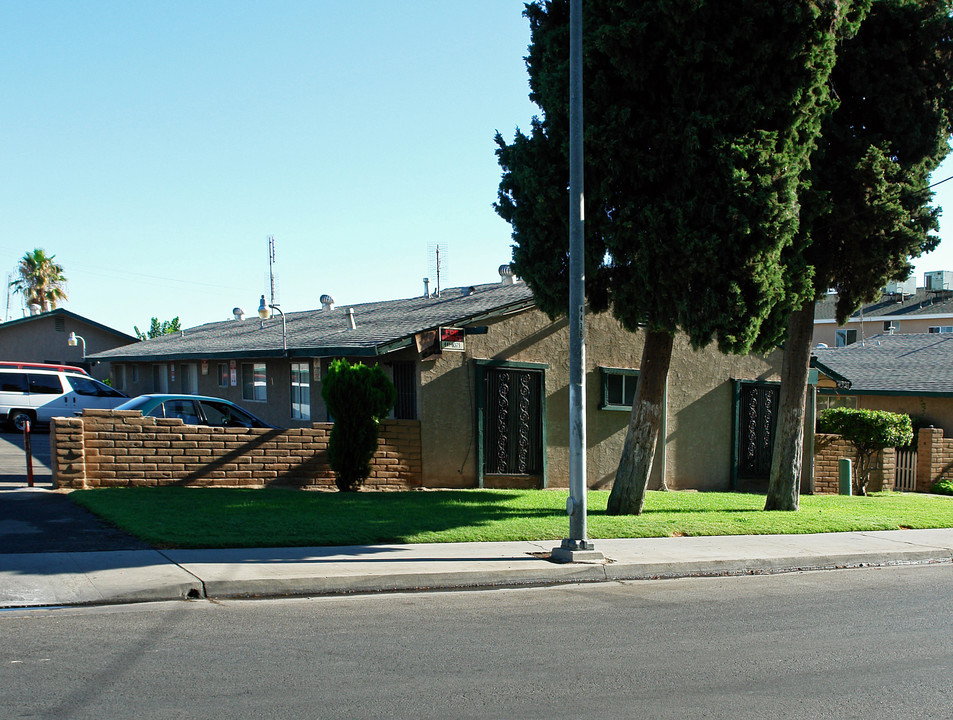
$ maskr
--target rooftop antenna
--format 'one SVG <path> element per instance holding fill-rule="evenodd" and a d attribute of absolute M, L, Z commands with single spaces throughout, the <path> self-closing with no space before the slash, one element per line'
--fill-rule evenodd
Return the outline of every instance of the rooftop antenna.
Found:
<path fill-rule="evenodd" d="M 440 298 L 441 276 L 448 251 L 448 247 L 445 243 L 442 249 L 440 244 L 431 244 L 428 248 L 428 255 L 432 256 L 428 265 L 436 279 L 434 297 Z M 441 259 L 441 250 L 445 256 Z"/>
<path fill-rule="evenodd" d="M 12 274 L 8 273 L 7 278 L 7 293 L 6 306 L 4 318 L 4 323 L 10 319 L 10 306 L 11 286 L 13 281 Z"/>
<path fill-rule="evenodd" d="M 270 304 L 275 306 L 275 282 L 273 270 L 273 266 L 275 259 L 275 240 L 274 235 L 270 235 L 267 237 L 268 243 L 269 267 L 270 291 Z"/>

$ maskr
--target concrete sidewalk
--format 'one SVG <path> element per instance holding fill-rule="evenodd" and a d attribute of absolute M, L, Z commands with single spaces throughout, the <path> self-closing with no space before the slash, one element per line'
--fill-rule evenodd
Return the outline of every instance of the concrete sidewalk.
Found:
<path fill-rule="evenodd" d="M 752 574 L 920 563 L 953 563 L 953 529 L 936 529 L 826 534 L 595 540 L 595 547 L 607 557 L 604 563 L 557 564 L 547 559 L 556 542 L 427 544 L 308 548 L 179 550 L 124 550 L 97 552 L 0 554 L 0 607 L 32 607 L 170 600 L 308 596 L 349 593 L 526 586 L 565 583 Z"/>

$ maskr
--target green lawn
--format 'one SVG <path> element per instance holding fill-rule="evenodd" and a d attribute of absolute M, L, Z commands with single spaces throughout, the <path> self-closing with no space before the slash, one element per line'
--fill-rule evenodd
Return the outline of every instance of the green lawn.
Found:
<path fill-rule="evenodd" d="M 487 490 L 337 493 L 244 489 L 163 487 L 100 489 L 70 492 L 69 498 L 129 532 L 158 547 L 253 547 L 522 540 L 556 540 L 568 536 L 567 491 L 521 491 Z M 609 517 L 605 512 L 608 493 L 595 491 L 588 493 L 590 538 L 608 538 L 828 532 L 953 527 L 953 498 L 909 493 L 881 493 L 867 497 L 803 496 L 799 512 L 763 512 L 764 496 L 738 493 L 649 492 L 642 517 Z"/>

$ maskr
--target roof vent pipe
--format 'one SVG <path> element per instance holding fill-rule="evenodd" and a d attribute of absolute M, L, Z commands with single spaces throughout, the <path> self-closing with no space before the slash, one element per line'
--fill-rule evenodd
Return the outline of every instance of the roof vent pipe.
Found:
<path fill-rule="evenodd" d="M 356 329 L 356 323 L 354 317 L 354 312 L 353 308 L 348 308 L 346 312 L 347 321 L 349 329 Z"/>
<path fill-rule="evenodd" d="M 430 295 L 430 291 L 429 287 L 430 279 L 427 277 L 423 278 L 424 290 L 424 297 L 429 299 Z"/>
<path fill-rule="evenodd" d="M 507 285 L 513 285 L 516 281 L 513 270 L 510 264 L 505 264 L 500 266 L 498 271 L 502 281 L 502 284 Z"/>
<path fill-rule="evenodd" d="M 235 320 L 243 320 L 245 314 L 243 309 L 239 307 L 232 308 L 232 312 Z"/>
<path fill-rule="evenodd" d="M 334 309 L 334 301 L 333 297 L 327 294 L 325 294 L 320 297 L 320 301 L 322 305 L 323 310 L 329 311 Z"/>

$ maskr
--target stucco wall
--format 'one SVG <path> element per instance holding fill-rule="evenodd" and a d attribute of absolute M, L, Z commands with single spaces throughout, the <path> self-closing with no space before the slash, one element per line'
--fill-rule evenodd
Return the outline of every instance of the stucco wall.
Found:
<path fill-rule="evenodd" d="M 26 322 L 0 324 L 0 360 L 28 362 L 53 362 L 79 365 L 83 361 L 82 346 L 71 347 L 66 343 L 70 333 L 74 332 L 86 341 L 86 356 L 127 344 L 121 338 L 100 328 L 80 321 L 67 315 L 46 315 L 36 317 Z M 99 379 L 109 378 L 109 364 L 98 364 L 91 367 L 90 374 Z M 57 330 L 56 319 L 63 321 Z"/>
<path fill-rule="evenodd" d="M 931 425 L 944 430 L 946 435 L 953 435 L 953 398 L 941 397 L 886 395 L 858 395 L 858 407 L 862 409 L 879 410 L 908 414 L 919 426 L 926 426 Z"/>
<path fill-rule="evenodd" d="M 552 323 L 542 312 L 534 310 L 488 322 L 486 335 L 467 335 L 465 353 L 444 352 L 421 363 L 421 412 L 424 485 L 434 487 L 473 487 L 477 482 L 476 374 L 475 359 L 545 364 L 547 486 L 568 487 L 569 432 L 568 427 L 568 322 L 563 318 Z M 769 358 L 724 356 L 712 348 L 694 352 L 684 337 L 677 337 L 669 378 L 666 444 L 658 448 L 653 483 L 659 482 L 663 456 L 669 488 L 728 489 L 730 484 L 732 400 L 731 378 L 778 380 L 780 353 Z M 620 457 L 629 417 L 628 413 L 599 409 L 601 394 L 600 367 L 639 368 L 644 334 L 626 332 L 609 314 L 587 316 L 586 378 L 587 382 L 587 477 L 590 487 L 609 488 Z"/>

